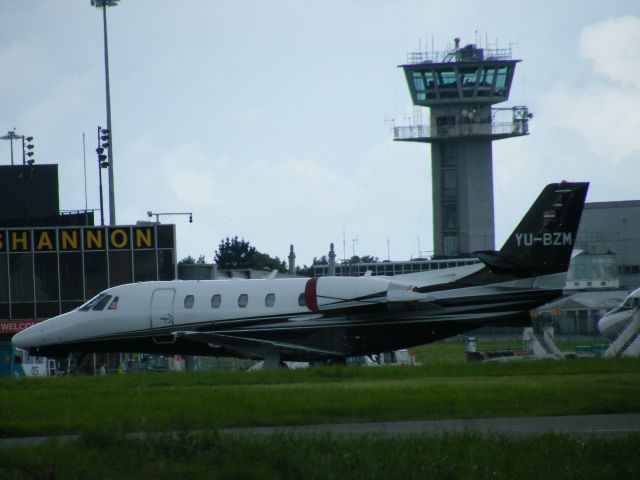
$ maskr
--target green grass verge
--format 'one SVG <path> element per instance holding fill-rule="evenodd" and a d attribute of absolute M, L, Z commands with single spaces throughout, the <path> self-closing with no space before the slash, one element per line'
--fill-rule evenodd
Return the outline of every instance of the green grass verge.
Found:
<path fill-rule="evenodd" d="M 179 478 L 196 479 L 374 479 L 426 479 L 584 479 L 637 478 L 640 470 L 640 436 L 573 438 L 561 435 L 549 435 L 520 438 L 495 436 L 485 437 L 469 434 L 449 435 L 435 438 L 417 437 L 388 439 L 377 437 L 336 438 L 328 436 L 302 437 L 280 434 L 265 438 L 213 434 L 133 439 L 111 434 L 87 435 L 75 443 L 0 449 L 0 479 L 67 478 L 117 479 L 128 478 L 162 480 Z"/>
<path fill-rule="evenodd" d="M 4 412 L 0 426 L 0 437 L 108 431 L 121 432 L 211 429 L 230 427 L 483 417 L 557 415 L 640 412 L 640 359 L 608 359 L 569 361 L 534 361 L 510 363 L 453 364 L 435 363 L 417 367 L 346 368 L 342 367 L 274 371 L 140 374 L 87 377 L 0 379 L 0 411 Z"/>

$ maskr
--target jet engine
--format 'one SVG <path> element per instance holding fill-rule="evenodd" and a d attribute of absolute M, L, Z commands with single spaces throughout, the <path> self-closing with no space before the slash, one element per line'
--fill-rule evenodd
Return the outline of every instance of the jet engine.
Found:
<path fill-rule="evenodd" d="M 387 278 L 365 277 L 322 277 L 309 279 L 305 288 L 305 302 L 308 308 L 315 313 L 322 312 L 340 311 L 365 312 L 388 311 L 394 304 L 412 302 L 428 299 L 428 295 L 415 292 L 412 284 L 396 282 Z"/>

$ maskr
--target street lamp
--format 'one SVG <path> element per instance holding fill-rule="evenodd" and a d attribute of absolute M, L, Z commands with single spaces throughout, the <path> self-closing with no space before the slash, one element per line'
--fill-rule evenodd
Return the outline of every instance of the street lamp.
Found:
<path fill-rule="evenodd" d="M 193 223 L 193 219 L 192 212 L 158 212 L 158 213 L 150 211 L 147 211 L 148 218 L 149 217 L 156 216 L 156 223 L 160 223 L 159 218 L 162 214 L 162 216 L 166 216 L 181 215 L 188 216 L 189 220 L 189 223 Z"/>
<path fill-rule="evenodd" d="M 110 99 L 109 69 L 108 64 L 107 18 L 106 15 L 106 7 L 116 6 L 119 0 L 91 0 L 91 5 L 98 8 L 102 8 L 103 16 L 104 50 L 105 76 L 106 102 L 107 124 L 107 129 L 110 133 L 110 147 L 108 150 L 108 172 L 109 194 L 109 203 L 110 225 L 116 225 L 115 205 L 114 184 L 113 159 L 112 138 L 111 110 Z"/>
<path fill-rule="evenodd" d="M 19 135 L 16 135 L 15 131 L 15 127 L 14 130 L 9 132 L 5 135 L 1 137 L 0 138 L 1 139 L 6 140 L 10 140 L 11 142 L 11 163 L 12 167 L 14 165 L 13 152 L 13 141 L 16 140 L 23 138 Z"/>

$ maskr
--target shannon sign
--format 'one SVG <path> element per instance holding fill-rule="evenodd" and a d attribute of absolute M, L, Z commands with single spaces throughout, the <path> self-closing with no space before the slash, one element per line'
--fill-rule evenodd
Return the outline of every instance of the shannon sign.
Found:
<path fill-rule="evenodd" d="M 32 229 L 0 229 L 0 252 L 30 252 L 96 250 L 152 249 L 156 247 L 155 228 L 148 226 L 136 226 L 128 227 L 116 226 L 114 227 L 76 227 Z"/>

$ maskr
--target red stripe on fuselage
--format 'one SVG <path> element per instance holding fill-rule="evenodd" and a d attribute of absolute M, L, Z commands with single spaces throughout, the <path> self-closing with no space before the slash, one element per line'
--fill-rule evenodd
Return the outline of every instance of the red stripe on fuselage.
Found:
<path fill-rule="evenodd" d="M 316 292 L 318 278 L 314 277 L 307 281 L 304 292 L 306 305 L 312 312 L 316 313 L 319 311 Z"/>

